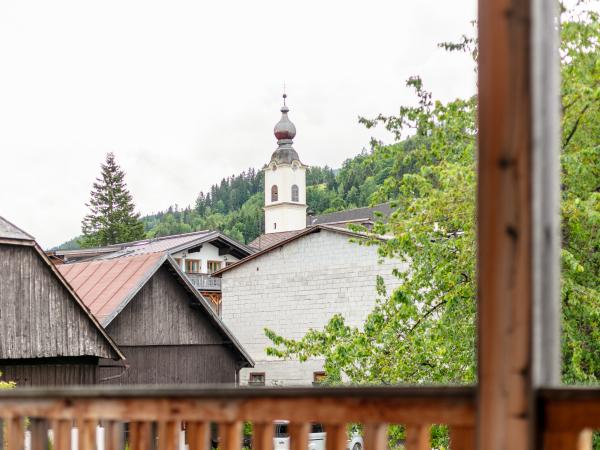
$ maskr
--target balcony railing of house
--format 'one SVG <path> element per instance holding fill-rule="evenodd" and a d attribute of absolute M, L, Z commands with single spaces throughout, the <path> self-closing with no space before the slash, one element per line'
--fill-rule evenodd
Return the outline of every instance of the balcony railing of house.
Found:
<path fill-rule="evenodd" d="M 209 274 L 195 273 L 186 273 L 193 286 L 199 290 L 214 291 L 221 291 L 221 278 L 212 278 Z"/>
<path fill-rule="evenodd" d="M 186 445 L 192 450 L 209 450 L 212 423 L 217 423 L 220 450 L 241 450 L 243 422 L 252 422 L 252 449 L 257 450 L 273 450 L 273 420 L 289 419 L 291 450 L 307 450 L 310 424 L 316 422 L 325 424 L 327 450 L 345 450 L 347 445 L 347 424 L 362 424 L 365 450 L 383 450 L 391 447 L 387 431 L 390 424 L 405 425 L 404 449 L 409 450 L 430 450 L 430 426 L 435 423 L 448 425 L 451 450 L 475 449 L 476 403 L 476 387 L 409 387 L 295 388 L 230 388 L 200 389 L 196 387 L 159 388 L 135 387 L 118 388 L 112 387 L 88 388 L 79 387 L 62 389 L 37 388 L 0 391 L 0 417 L 3 421 L 4 448 L 8 450 L 46 450 L 50 448 L 57 450 L 100 450 L 97 433 L 103 435 L 104 450 L 176 450 Z M 536 392 L 539 406 L 538 429 L 543 437 L 543 449 L 591 449 L 591 432 L 586 430 L 600 427 L 600 390 L 574 389 L 547 389 Z M 128 424 L 128 434 L 124 433 L 124 424 Z"/>

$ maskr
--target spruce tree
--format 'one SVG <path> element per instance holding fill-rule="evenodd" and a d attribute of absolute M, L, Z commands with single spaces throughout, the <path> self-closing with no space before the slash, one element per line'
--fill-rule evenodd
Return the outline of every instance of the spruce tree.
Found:
<path fill-rule="evenodd" d="M 86 205 L 90 211 L 84 218 L 82 222 L 82 230 L 83 236 L 81 240 L 82 247 L 96 247 L 143 239 L 145 236 L 143 223 L 139 220 L 139 213 L 135 213 L 135 206 L 131 195 L 124 180 L 125 173 L 116 162 L 113 152 L 107 154 L 105 163 L 101 165 L 101 176 L 94 182 L 90 200 Z"/>

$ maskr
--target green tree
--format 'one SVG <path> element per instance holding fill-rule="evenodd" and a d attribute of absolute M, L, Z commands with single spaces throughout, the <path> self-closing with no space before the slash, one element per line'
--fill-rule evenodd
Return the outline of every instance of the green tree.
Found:
<path fill-rule="evenodd" d="M 334 316 L 323 330 L 310 330 L 302 339 L 290 339 L 265 330 L 274 345 L 266 352 L 277 357 L 324 358 L 328 380 L 333 383 L 348 379 L 352 383 L 462 383 L 475 381 L 475 272 L 476 250 L 475 215 L 476 161 L 476 97 L 444 103 L 434 101 L 417 76 L 406 83 L 416 91 L 417 106 L 404 106 L 396 116 L 360 120 L 368 127 L 382 124 L 400 141 L 392 172 L 372 198 L 377 201 L 395 198 L 396 210 L 386 224 L 378 223 L 373 233 L 393 236 L 383 242 L 373 239 L 363 245 L 377 245 L 381 258 L 395 257 L 408 262 L 411 270 L 397 273 L 403 284 L 390 294 L 380 281 L 376 306 L 361 328 L 348 326 L 341 315 Z M 585 11 L 575 14 L 565 11 L 563 17 L 561 54 L 562 64 L 563 139 L 562 144 L 562 230 L 563 380 L 568 383 L 598 383 L 600 375 L 600 141 L 600 22 L 596 13 Z M 443 44 L 450 50 L 468 50 L 476 57 L 472 39 L 464 38 L 460 45 Z M 339 186 L 355 186 L 347 176 Z"/>
<path fill-rule="evenodd" d="M 107 153 L 105 162 L 101 166 L 101 176 L 94 182 L 90 200 L 86 205 L 90 211 L 84 218 L 82 222 L 82 247 L 89 247 L 102 246 L 141 239 L 145 238 L 144 226 L 139 217 L 139 213 L 135 213 L 135 205 L 125 183 L 125 173 L 117 164 L 113 153 Z"/>

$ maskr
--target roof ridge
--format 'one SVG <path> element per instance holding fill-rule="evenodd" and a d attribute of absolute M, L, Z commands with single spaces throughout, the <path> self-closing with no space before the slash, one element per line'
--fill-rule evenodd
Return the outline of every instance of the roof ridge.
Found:
<path fill-rule="evenodd" d="M 13 237 L 14 238 L 8 237 L 10 239 L 15 239 L 28 240 L 35 241 L 35 238 L 31 235 L 4 217 L 0 215 L 0 222 L 3 222 L 9 226 L 9 227 L 14 229 L 13 233 L 20 234 L 24 236 L 23 238 Z M 1 235 L 0 233 L 0 237 L 4 237 Z"/>

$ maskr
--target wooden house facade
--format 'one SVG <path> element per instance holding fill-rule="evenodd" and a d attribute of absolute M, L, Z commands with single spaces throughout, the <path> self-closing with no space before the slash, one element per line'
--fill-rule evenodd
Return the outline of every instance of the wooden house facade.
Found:
<path fill-rule="evenodd" d="M 127 362 L 125 367 L 106 360 L 101 368 L 101 382 L 116 384 L 198 384 L 237 383 L 240 368 L 253 366 L 253 361 L 213 310 L 207 301 L 190 282 L 174 259 L 167 254 L 163 252 L 68 264 L 57 266 L 126 356 Z"/>
<path fill-rule="evenodd" d="M 123 360 L 123 355 L 98 322 L 56 269 L 32 237 L 0 216 L 0 369 L 2 380 L 16 382 L 18 386 L 92 384 L 98 382 L 98 366 L 100 360 Z"/>

